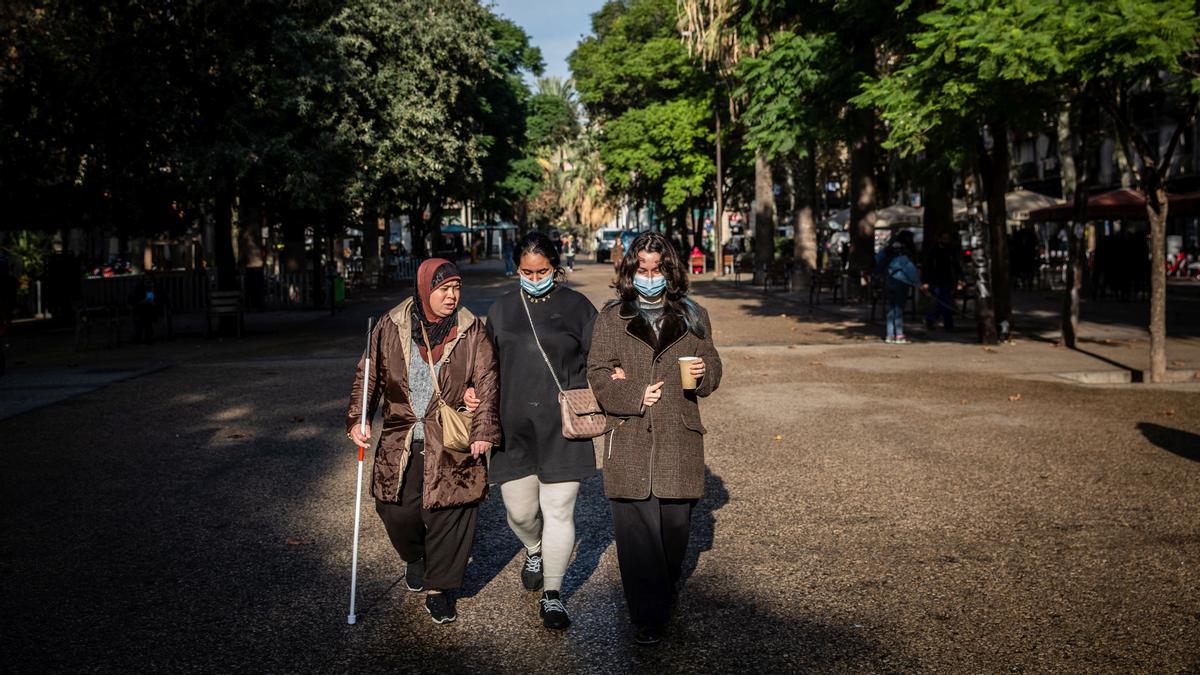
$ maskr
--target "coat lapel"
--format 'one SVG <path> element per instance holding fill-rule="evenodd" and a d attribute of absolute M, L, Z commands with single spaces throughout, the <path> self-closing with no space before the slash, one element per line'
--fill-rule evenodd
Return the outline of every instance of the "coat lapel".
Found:
<path fill-rule="evenodd" d="M 668 312 L 664 314 L 663 320 L 657 346 L 655 350 L 655 356 L 656 358 L 666 351 L 685 336 L 687 332 L 686 326 L 682 318 L 673 313 Z"/>
<path fill-rule="evenodd" d="M 652 350 L 656 348 L 657 342 L 652 327 L 641 316 L 633 302 L 626 301 L 621 304 L 618 314 L 622 319 L 626 320 L 626 333 L 646 344 Z"/>
<path fill-rule="evenodd" d="M 627 320 L 626 331 L 629 335 L 641 341 L 653 350 L 655 358 L 659 356 L 685 336 L 687 332 L 686 326 L 681 317 L 667 311 L 663 317 L 660 334 L 656 337 L 653 329 L 641 315 L 633 302 L 623 302 L 620 307 L 619 316 L 623 319 Z"/>

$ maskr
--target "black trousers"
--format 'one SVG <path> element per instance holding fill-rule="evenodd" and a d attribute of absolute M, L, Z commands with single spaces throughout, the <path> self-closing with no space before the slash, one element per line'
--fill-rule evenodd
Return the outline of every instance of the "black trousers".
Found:
<path fill-rule="evenodd" d="M 692 510 L 697 501 L 660 499 L 652 495 L 646 500 L 611 500 L 614 526 L 614 536 L 623 588 L 632 622 L 637 625 L 661 625 L 666 623 L 669 617 L 687 548 Z"/>
<path fill-rule="evenodd" d="M 424 588 L 436 590 L 451 590 L 460 588 L 472 547 L 478 513 L 478 505 L 428 509 L 422 507 L 424 444 L 414 440 L 409 464 L 405 471 L 399 502 L 385 502 L 376 500 L 376 508 L 393 546 L 406 563 L 425 558 Z"/>

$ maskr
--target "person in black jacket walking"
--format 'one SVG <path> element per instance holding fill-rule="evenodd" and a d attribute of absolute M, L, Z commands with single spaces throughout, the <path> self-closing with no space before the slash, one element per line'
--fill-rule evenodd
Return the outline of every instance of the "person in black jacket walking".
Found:
<path fill-rule="evenodd" d="M 499 483 L 510 526 L 527 550 L 521 581 L 527 590 L 543 589 L 539 610 L 546 628 L 564 629 L 571 624 L 559 592 L 574 545 L 574 507 L 581 481 L 597 471 L 592 440 L 572 441 L 563 437 L 558 400 L 559 390 L 587 387 L 587 357 L 597 310 L 585 296 L 565 286 L 565 275 L 553 240 L 535 231 L 518 243 L 515 254 L 520 286 L 497 300 L 488 313 L 487 327 L 497 347 L 500 370 L 500 404 L 503 444 L 492 454 L 490 470 L 491 481 Z"/>
<path fill-rule="evenodd" d="M 925 253 L 921 273 L 922 289 L 931 293 L 934 299 L 933 307 L 925 317 L 926 328 L 932 329 L 940 315 L 946 331 L 952 331 L 954 327 L 954 297 L 956 290 L 962 289 L 964 276 L 958 247 L 954 246 L 951 232 L 940 232 L 936 241 Z"/>

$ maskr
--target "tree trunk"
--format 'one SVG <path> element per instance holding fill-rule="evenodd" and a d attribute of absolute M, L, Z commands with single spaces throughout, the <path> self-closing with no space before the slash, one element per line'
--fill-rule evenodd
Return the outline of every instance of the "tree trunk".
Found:
<path fill-rule="evenodd" d="M 215 181 L 214 210 L 214 252 L 217 269 L 217 278 L 218 290 L 238 290 L 237 269 L 233 245 L 233 206 L 234 198 L 232 181 L 224 178 L 220 178 Z"/>
<path fill-rule="evenodd" d="M 988 125 L 994 144 L 985 162 L 984 180 L 986 181 L 985 192 L 988 205 L 988 232 L 992 290 L 994 297 L 994 309 L 999 339 L 1008 340 L 1012 331 L 1011 270 L 1008 252 L 1007 213 L 1005 198 L 1010 183 L 1009 168 L 1008 127 L 1005 120 L 994 120 Z"/>
<path fill-rule="evenodd" d="M 305 223 L 298 213 L 289 212 L 283 224 L 284 247 L 282 251 L 281 273 L 302 273 L 306 268 L 306 260 Z"/>
<path fill-rule="evenodd" d="M 724 275 L 724 251 L 723 247 L 724 231 L 723 212 L 724 208 L 723 193 L 723 165 L 720 108 L 720 97 L 716 96 L 715 126 L 716 152 L 715 158 L 716 162 L 714 219 L 713 220 L 713 247 L 715 272 L 719 276 Z"/>
<path fill-rule="evenodd" d="M 379 273 L 381 266 L 380 237 L 380 225 L 385 221 L 372 210 L 366 209 L 364 215 L 361 226 L 363 231 L 362 246 L 363 268 L 364 280 L 368 286 L 375 287 L 378 283 Z"/>
<path fill-rule="evenodd" d="M 251 181 L 245 181 L 239 201 L 238 216 L 239 235 L 238 248 L 239 265 L 242 271 L 246 305 L 260 311 L 265 310 L 266 279 L 265 270 L 265 252 L 262 231 L 266 221 L 264 205 L 259 191 L 255 189 Z"/>
<path fill-rule="evenodd" d="M 794 186 L 795 203 L 793 209 L 794 231 L 794 251 L 793 288 L 800 290 L 808 290 L 811 272 L 817 269 L 817 226 L 815 214 L 816 200 L 816 170 L 814 145 L 810 140 L 805 157 L 798 162 L 795 169 Z"/>
<path fill-rule="evenodd" d="M 989 232 L 982 219 L 977 185 L 979 181 L 974 175 L 967 178 L 967 198 L 972 246 L 972 254 L 971 258 L 976 294 L 976 315 L 979 340 L 983 344 L 997 344 L 999 340 L 996 328 L 994 305 L 991 291 L 988 236 Z"/>
<path fill-rule="evenodd" d="M 765 273 L 773 261 L 774 255 L 774 240 L 776 225 L 776 213 L 774 197 L 774 184 L 772 168 L 762 152 L 758 151 L 755 158 L 755 201 L 753 215 L 754 219 L 754 253 L 755 267 L 754 284 L 762 284 L 765 280 Z"/>
<path fill-rule="evenodd" d="M 426 202 L 420 199 L 413 204 L 409 214 L 409 228 L 412 247 L 411 254 L 414 259 L 428 258 L 431 254 L 427 244 L 427 236 L 429 232 L 429 221 L 425 216 Z"/>
<path fill-rule="evenodd" d="M 933 167 L 926 173 L 923 194 L 923 238 L 925 247 L 931 246 L 942 233 L 949 233 L 957 238 L 957 228 L 954 221 L 953 204 L 953 173 L 944 167 Z"/>
<path fill-rule="evenodd" d="M 873 129 L 874 113 L 870 110 L 857 110 L 852 113 L 857 119 L 859 128 L 850 148 L 850 181 L 851 185 L 850 210 L 851 268 L 865 274 L 873 270 L 874 264 L 876 191 L 874 133 Z"/>
<path fill-rule="evenodd" d="M 1073 223 L 1068 232 L 1067 287 L 1065 293 L 1061 321 L 1062 341 L 1065 346 L 1072 349 L 1077 348 L 1082 284 L 1086 257 L 1086 240 L 1082 235 L 1086 226 L 1088 189 L 1087 185 L 1091 145 L 1082 123 L 1083 109 L 1077 102 L 1073 102 L 1058 114 L 1057 130 L 1063 192 L 1065 198 L 1073 203 Z"/>
<path fill-rule="evenodd" d="M 1165 255 L 1165 234 L 1168 205 L 1166 190 L 1161 180 L 1157 182 L 1153 193 L 1147 192 L 1147 210 L 1151 233 L 1151 248 L 1150 271 L 1151 280 L 1150 313 L 1150 382 L 1155 383 L 1165 382 L 1167 366 L 1166 353 L 1166 278 Z M 1169 158 L 1162 164 L 1169 167 Z"/>

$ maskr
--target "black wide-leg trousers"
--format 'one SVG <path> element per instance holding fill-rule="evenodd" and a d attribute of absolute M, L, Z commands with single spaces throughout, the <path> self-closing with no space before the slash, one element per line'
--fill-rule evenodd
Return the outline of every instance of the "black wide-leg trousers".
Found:
<path fill-rule="evenodd" d="M 478 513 L 478 504 L 429 510 L 422 507 L 424 444 L 414 440 L 408 466 L 405 471 L 399 502 L 387 502 L 376 500 L 376 510 L 382 521 L 392 545 L 407 564 L 425 558 L 424 588 L 434 590 L 451 590 L 460 588 L 472 547 Z"/>
<path fill-rule="evenodd" d="M 611 499 L 615 540 L 622 584 L 632 622 L 636 625 L 664 625 L 669 617 L 687 548 L 692 510 L 697 500 L 660 499 L 652 495 L 646 500 Z"/>

